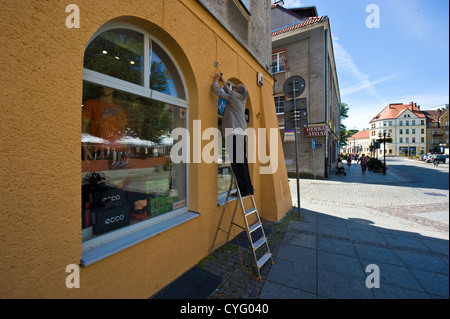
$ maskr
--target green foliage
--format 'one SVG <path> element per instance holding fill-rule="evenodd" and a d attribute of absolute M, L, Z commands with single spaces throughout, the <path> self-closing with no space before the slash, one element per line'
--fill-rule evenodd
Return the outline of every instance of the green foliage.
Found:
<path fill-rule="evenodd" d="M 377 170 L 383 167 L 383 162 L 381 160 L 374 158 L 370 158 L 367 163 L 368 167 L 373 170 Z"/>

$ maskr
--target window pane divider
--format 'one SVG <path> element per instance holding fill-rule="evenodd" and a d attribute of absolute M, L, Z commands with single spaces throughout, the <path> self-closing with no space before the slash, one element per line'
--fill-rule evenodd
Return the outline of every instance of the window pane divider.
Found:
<path fill-rule="evenodd" d="M 144 37 L 144 64 L 143 62 L 144 67 L 143 74 L 143 78 L 144 88 L 150 89 L 150 67 L 151 69 L 150 61 L 151 63 L 150 56 L 152 52 L 151 49 L 151 42 L 148 36 L 146 34 Z"/>
<path fill-rule="evenodd" d="M 94 71 L 84 68 L 83 73 L 84 80 L 93 83 L 110 87 L 118 90 L 123 91 L 134 94 L 153 99 L 185 108 L 188 108 L 188 102 L 185 100 L 162 93 L 142 86 L 119 79 Z"/>

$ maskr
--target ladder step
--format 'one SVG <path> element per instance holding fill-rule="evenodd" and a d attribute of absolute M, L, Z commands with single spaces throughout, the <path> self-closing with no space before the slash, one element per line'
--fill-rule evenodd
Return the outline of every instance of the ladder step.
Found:
<path fill-rule="evenodd" d="M 248 231 L 249 229 L 249 233 L 251 233 L 263 225 L 259 222 L 255 222 L 257 223 L 251 225 L 250 227 L 249 225 Z"/>
<path fill-rule="evenodd" d="M 253 244 L 253 249 L 255 250 L 262 246 L 266 241 L 266 238 L 264 237 L 262 237 Z"/>
<path fill-rule="evenodd" d="M 245 211 L 245 216 L 247 216 L 258 211 L 257 210 L 256 208 L 252 208 Z"/>
<path fill-rule="evenodd" d="M 272 256 L 271 253 L 268 252 L 264 254 L 257 262 L 257 267 L 258 269 L 262 267 L 271 257 Z"/>

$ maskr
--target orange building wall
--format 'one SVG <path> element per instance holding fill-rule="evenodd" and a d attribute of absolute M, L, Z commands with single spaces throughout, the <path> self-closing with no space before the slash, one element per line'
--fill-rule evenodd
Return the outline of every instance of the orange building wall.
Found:
<path fill-rule="evenodd" d="M 221 211 L 217 204 L 217 166 L 203 163 L 189 165 L 189 209 L 200 213 L 199 217 L 80 270 L 80 288 L 66 289 L 65 280 L 68 275 L 65 271 L 67 264 L 79 264 L 82 252 L 80 203 L 81 199 L 80 177 L 81 167 L 81 111 L 84 50 L 89 40 L 100 27 L 111 20 L 129 22 L 145 29 L 161 40 L 177 60 L 182 70 L 189 95 L 189 128 L 194 119 L 201 119 L 203 128 L 217 126 L 217 98 L 210 90 L 217 60 L 225 77 L 238 79 L 248 87 L 252 109 L 250 125 L 256 127 L 278 127 L 272 94 L 272 78 L 196 0 L 165 0 L 157 1 L 137 0 L 130 2 L 111 0 L 97 1 L 79 0 L 75 3 L 80 7 L 80 29 L 69 29 L 65 26 L 67 1 L 12 1 L 0 0 L 0 37 L 2 45 L 0 60 L 3 69 L 0 74 L 1 102 L 0 159 L 0 206 L 2 219 L 0 235 L 0 298 L 148 298 L 208 255 Z M 292 206 L 281 143 L 279 139 L 278 170 L 274 175 L 258 175 L 258 164 L 251 165 L 258 207 L 263 218 L 279 220 Z M 265 83 L 261 88 L 256 85 L 256 72 L 263 72 Z"/>

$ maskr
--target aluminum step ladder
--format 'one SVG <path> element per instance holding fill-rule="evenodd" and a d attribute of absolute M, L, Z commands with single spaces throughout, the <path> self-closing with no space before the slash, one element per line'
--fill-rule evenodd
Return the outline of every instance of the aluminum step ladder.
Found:
<path fill-rule="evenodd" d="M 256 205 L 253 195 L 242 197 L 234 173 L 232 173 L 232 181 L 227 193 L 225 202 L 217 231 L 214 238 L 211 249 L 211 253 L 213 252 L 230 240 L 231 230 L 233 225 L 245 230 L 251 247 L 249 247 L 252 251 L 255 262 L 255 267 L 258 273 L 259 279 L 261 278 L 260 270 L 267 261 L 271 260 L 272 265 L 274 263 L 273 259 L 259 214 Z M 231 193 L 234 185 L 237 193 L 237 199 L 228 229 L 228 230 L 221 228 L 227 206 L 230 201 Z M 240 206 L 245 222 L 245 228 L 234 222 L 238 206 Z M 218 235 L 221 230 L 227 234 L 227 240 L 223 243 L 216 246 L 215 245 Z M 243 199 L 250 196 L 253 207 L 246 210 L 245 208 Z M 259 229 L 262 236 L 256 240 L 253 239 L 252 234 Z"/>

